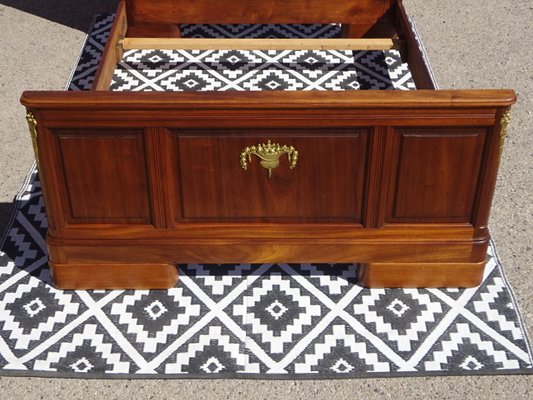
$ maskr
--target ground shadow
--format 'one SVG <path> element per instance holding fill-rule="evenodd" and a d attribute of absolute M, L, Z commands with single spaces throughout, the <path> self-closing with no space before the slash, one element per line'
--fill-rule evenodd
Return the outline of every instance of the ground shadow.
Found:
<path fill-rule="evenodd" d="M 45 19 L 71 28 L 85 32 L 89 27 L 94 15 L 98 13 L 108 13 L 115 12 L 118 4 L 118 0 L 86 0 L 82 1 L 62 0 L 0 0 L 0 5 L 4 5 Z"/>
<path fill-rule="evenodd" d="M 4 236 L 8 227 L 9 222 L 10 222 L 15 205 L 15 202 L 7 203 L 1 203 L 0 201 L 0 243 Z"/>
<path fill-rule="evenodd" d="M 0 12 L 4 6 L 16 9 L 30 14 L 83 32 L 87 32 L 96 13 L 110 13 L 116 11 L 118 0 L 86 0 L 82 1 L 62 0 L 0 0 Z M 0 203 L 0 241 L 4 236 L 12 215 L 15 205 L 15 201 L 8 203 Z"/>

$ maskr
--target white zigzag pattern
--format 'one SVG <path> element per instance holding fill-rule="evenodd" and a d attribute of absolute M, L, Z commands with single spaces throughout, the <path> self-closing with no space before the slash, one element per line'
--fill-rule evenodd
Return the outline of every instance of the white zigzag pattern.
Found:
<path fill-rule="evenodd" d="M 468 338 L 471 343 L 476 344 L 478 348 L 494 358 L 496 362 L 501 362 L 503 366 L 503 369 L 514 369 L 519 368 L 519 362 L 516 360 L 511 360 L 507 358 L 505 351 L 495 351 L 493 342 L 489 341 L 483 341 L 479 333 L 471 331 L 469 325 L 464 323 L 458 323 L 456 326 L 457 332 L 450 334 L 450 339 L 442 342 L 442 350 L 433 353 L 433 361 L 428 361 L 424 363 L 425 369 L 428 371 L 436 371 L 443 370 L 443 364 L 447 364 L 447 359 L 452 355 L 453 351 L 458 351 L 459 345 L 464 343 L 464 339 Z"/>
<path fill-rule="evenodd" d="M 494 284 L 486 285 L 488 292 L 479 294 L 482 300 L 473 302 L 474 308 L 477 312 L 485 314 L 488 320 L 497 322 L 501 330 L 510 331 L 514 340 L 523 339 L 523 336 L 519 327 L 515 325 L 515 322 L 506 320 L 505 316 L 499 314 L 497 310 L 491 309 L 490 305 L 496 302 L 496 300 L 505 289 L 503 279 L 496 277 L 494 280 Z M 514 308 L 511 302 L 509 306 Z"/>
<path fill-rule="evenodd" d="M 56 363 L 62 358 L 75 351 L 78 347 L 82 345 L 85 340 L 90 340 L 90 344 L 95 347 L 97 352 L 102 353 L 102 357 L 110 364 L 114 367 L 106 372 L 111 373 L 130 373 L 130 362 L 120 361 L 121 357 L 121 353 L 112 353 L 112 343 L 104 343 L 104 335 L 96 332 L 97 325 L 93 324 L 88 324 L 84 326 L 83 332 L 74 334 L 70 342 L 65 342 L 60 345 L 59 351 L 55 352 L 50 352 L 45 360 L 36 360 L 33 368 L 44 371 L 56 371 L 57 369 L 51 367 L 52 364 Z M 89 370 L 85 372 L 91 372 Z"/>
<path fill-rule="evenodd" d="M 9 236 L 19 251 L 22 252 L 22 256 L 18 256 L 13 260 L 16 266 L 22 266 L 27 259 L 31 259 L 35 258 L 37 254 L 37 250 L 31 250 L 30 247 L 33 243 L 30 241 L 25 241 L 27 235 L 25 232 L 19 233 L 19 228 L 12 228 L 9 233 Z"/>
<path fill-rule="evenodd" d="M 43 212 L 44 208 L 44 201 L 42 195 L 39 199 L 39 200 L 37 205 L 31 205 L 28 209 L 28 214 L 33 215 L 34 217 L 33 222 L 35 222 L 39 223 L 40 228 L 47 228 L 48 225 L 47 222 L 46 214 Z"/>
<path fill-rule="evenodd" d="M 309 271 L 311 278 L 315 278 L 319 280 L 320 287 L 327 288 L 329 293 L 332 294 L 338 295 L 342 293 L 342 288 L 351 285 L 347 280 L 351 278 L 355 278 L 355 274 L 356 268 L 354 264 L 351 268 L 344 269 L 341 276 L 333 278 L 332 276 L 324 274 L 323 272 L 318 270 L 317 266 L 310 264 L 301 264 L 300 268 L 305 271 Z"/>
<path fill-rule="evenodd" d="M 435 322 L 435 313 L 442 313 L 442 308 L 440 303 L 436 302 L 431 302 L 429 295 L 419 293 L 417 289 L 403 289 L 405 294 L 409 294 L 421 304 L 425 304 L 427 306 L 415 322 L 410 325 L 405 334 L 400 334 L 397 330 L 393 328 L 392 324 L 385 322 L 385 318 L 381 316 L 375 311 L 371 311 L 369 306 L 375 304 L 379 299 L 380 294 L 384 294 L 386 290 L 372 290 L 369 296 L 364 296 L 362 304 L 354 305 L 354 312 L 357 314 L 362 314 L 367 323 L 374 323 L 379 333 L 385 333 L 388 339 L 396 342 L 400 351 L 410 351 L 412 347 L 411 343 L 419 341 L 419 333 L 423 332 L 427 332 L 427 322 Z"/>
<path fill-rule="evenodd" d="M 8 257 L 5 253 L 0 251 L 0 275 L 12 275 L 15 265 L 15 263 L 11 260 Z M 2 263 L 5 262 L 5 265 Z"/>
<path fill-rule="evenodd" d="M 112 80 L 111 85 L 116 84 L 117 78 L 121 78 L 122 79 L 126 82 L 121 85 L 121 90 L 128 91 L 133 89 L 140 84 L 140 80 L 137 79 L 130 76 L 127 72 L 122 70 L 116 69 L 113 76 L 114 79 Z"/>
<path fill-rule="evenodd" d="M 111 314 L 119 315 L 119 323 L 127 326 L 126 329 L 128 333 L 134 334 L 137 342 L 142 344 L 144 352 L 152 353 L 156 352 L 158 344 L 162 344 L 167 342 L 169 335 L 178 335 L 179 326 L 189 325 L 191 317 L 200 315 L 201 308 L 198 304 L 193 305 L 190 297 L 183 295 L 183 288 L 168 289 L 167 294 L 172 297 L 179 306 L 185 308 L 185 313 L 177 314 L 174 319 L 153 337 L 150 337 L 148 332 L 138 323 L 138 319 L 134 318 L 133 314 L 127 311 L 128 306 L 131 306 L 150 293 L 146 290 L 137 290 L 131 295 L 124 296 L 122 303 L 114 303 L 111 309 Z"/>
<path fill-rule="evenodd" d="M 203 265 L 197 264 L 190 264 L 188 268 L 193 268 L 196 272 L 196 278 L 202 280 L 204 284 L 209 287 L 213 295 L 223 295 L 226 287 L 231 287 L 234 283 L 235 280 L 243 280 L 243 272 L 252 270 L 251 264 L 244 264 L 236 265 L 234 269 L 228 274 L 221 277 L 212 275 Z"/>
<path fill-rule="evenodd" d="M 41 336 L 46 332 L 52 332 L 57 324 L 64 324 L 68 316 L 77 314 L 80 305 L 71 301 L 73 296 L 63 291 L 57 290 L 51 287 L 47 287 L 49 291 L 58 302 L 58 304 L 64 306 L 63 311 L 58 311 L 47 319 L 31 330 L 29 334 L 25 334 L 23 329 L 6 307 L 7 304 L 11 304 L 24 295 L 22 294 L 30 292 L 42 282 L 33 276 L 28 284 L 20 284 L 15 292 L 7 293 L 0 303 L 0 313 L 3 317 L 4 322 L 3 331 L 10 331 L 9 338 L 15 340 L 15 349 L 27 349 L 30 342 L 40 340 Z"/>
<path fill-rule="evenodd" d="M 269 343 L 271 353 L 282 353 L 284 344 L 292 342 L 294 336 L 303 333 L 303 327 L 311 325 L 313 316 L 319 316 L 322 308 L 318 305 L 312 305 L 309 296 L 302 294 L 300 288 L 290 288 L 290 280 L 284 279 L 278 274 L 272 274 L 268 280 L 264 280 L 261 287 L 254 288 L 251 296 L 243 296 L 241 304 L 236 304 L 233 309 L 234 315 L 241 316 L 243 325 L 250 325 L 253 333 L 260 335 L 263 343 Z M 269 327 L 253 314 L 248 312 L 248 309 L 252 307 L 265 295 L 274 289 L 274 286 L 278 286 L 280 290 L 289 295 L 305 310 L 299 317 L 294 320 L 292 325 L 288 327 L 277 336 Z"/>
<path fill-rule="evenodd" d="M 314 353 L 306 355 L 304 363 L 295 363 L 295 373 L 315 373 L 318 371 L 313 371 L 311 367 L 318 365 L 319 360 L 323 359 L 325 355 L 330 354 L 332 349 L 336 346 L 337 341 L 342 340 L 345 346 L 349 347 L 353 353 L 357 354 L 368 365 L 373 366 L 373 372 L 390 372 L 390 364 L 387 362 L 380 362 L 377 353 L 369 353 L 367 344 L 363 342 L 358 342 L 354 334 L 346 334 L 346 327 L 343 325 L 334 325 L 332 328 L 333 333 L 324 336 L 324 341 L 314 343 Z"/>
<path fill-rule="evenodd" d="M 186 352 L 180 352 L 176 354 L 176 363 L 166 363 L 165 373 L 187 373 L 183 370 L 183 366 L 188 365 L 189 361 L 194 358 L 196 354 L 200 352 L 210 345 L 212 341 L 215 341 L 236 360 L 238 366 L 242 366 L 243 370 L 238 372 L 255 373 L 260 373 L 260 367 L 258 363 L 251 363 L 249 355 L 241 352 L 241 344 L 237 343 L 231 343 L 229 335 L 222 335 L 222 328 L 219 326 L 211 326 L 206 334 L 200 335 L 198 342 L 188 344 Z"/>

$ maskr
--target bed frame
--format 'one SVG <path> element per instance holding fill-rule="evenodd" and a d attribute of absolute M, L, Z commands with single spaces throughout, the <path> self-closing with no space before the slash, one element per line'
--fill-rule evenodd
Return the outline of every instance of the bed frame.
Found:
<path fill-rule="evenodd" d="M 466 287 L 478 285 L 482 277 L 489 240 L 488 221 L 501 150 L 515 94 L 512 90 L 436 90 L 400 0 L 337 0 L 335 9 L 320 0 L 228 0 L 224 2 L 171 0 L 122 0 L 91 92 L 25 92 L 22 97 L 34 141 L 47 212 L 49 261 L 56 287 L 68 289 L 111 288 L 167 288 L 176 285 L 178 263 L 359 263 L 358 281 L 367 287 Z M 289 92 L 117 93 L 108 91 L 114 66 L 125 48 L 149 48 L 157 45 L 161 48 L 257 48 L 398 48 L 409 65 L 418 91 Z M 342 22 L 344 39 L 264 40 L 180 39 L 178 23 L 317 23 Z"/>

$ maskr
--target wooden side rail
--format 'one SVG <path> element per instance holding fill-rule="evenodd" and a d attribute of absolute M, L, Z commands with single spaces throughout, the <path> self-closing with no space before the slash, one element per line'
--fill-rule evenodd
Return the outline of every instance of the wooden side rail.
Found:
<path fill-rule="evenodd" d="M 127 21 L 124 1 L 120 1 L 113 26 L 96 73 L 94 82 L 91 90 L 96 91 L 104 91 L 109 89 L 116 63 L 121 59 L 123 50 L 119 40 L 125 37 L 127 29 Z"/>

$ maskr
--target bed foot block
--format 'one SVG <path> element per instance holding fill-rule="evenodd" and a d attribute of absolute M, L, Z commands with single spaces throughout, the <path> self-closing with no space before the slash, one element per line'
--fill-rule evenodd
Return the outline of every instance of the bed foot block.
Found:
<path fill-rule="evenodd" d="M 484 268 L 486 261 L 475 263 L 375 263 L 361 264 L 358 269 L 357 274 L 358 280 L 361 285 L 370 288 L 391 288 L 395 287 L 408 288 L 418 288 L 422 287 L 431 288 L 443 287 L 456 288 L 475 287 L 481 283 L 483 276 Z"/>
<path fill-rule="evenodd" d="M 175 286 L 178 279 L 178 270 L 173 264 L 153 264 L 149 263 L 143 264 L 64 264 L 50 263 L 53 280 L 55 286 L 60 289 L 167 289 Z"/>

